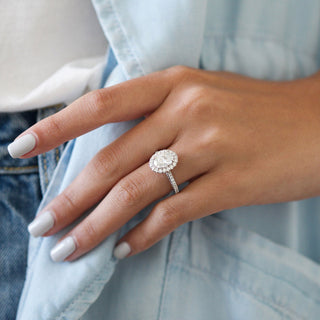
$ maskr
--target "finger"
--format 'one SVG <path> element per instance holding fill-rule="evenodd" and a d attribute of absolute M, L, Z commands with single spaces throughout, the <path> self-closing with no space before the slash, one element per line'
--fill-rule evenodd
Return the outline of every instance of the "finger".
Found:
<path fill-rule="evenodd" d="M 137 254 L 149 248 L 169 234 L 181 225 L 187 222 L 204 217 L 217 212 L 239 206 L 239 198 L 230 196 L 235 194 L 232 186 L 224 188 L 225 182 L 224 177 L 215 173 L 208 173 L 201 176 L 173 197 L 170 197 L 158 203 L 147 217 L 132 229 L 123 237 L 118 242 L 114 250 L 114 255 L 120 259 Z"/>
<path fill-rule="evenodd" d="M 143 208 L 155 200 L 163 196 L 171 190 L 171 186 L 165 174 L 159 174 L 151 171 L 148 164 L 145 164 L 122 179 L 117 183 L 93 212 L 69 233 L 64 238 L 71 236 L 76 244 L 75 250 L 67 260 L 73 260 L 87 252 L 96 246 L 109 235 L 116 231 Z M 192 163 L 185 162 L 186 156 L 179 154 L 183 165 L 177 166 L 173 171 L 177 183 L 182 183 L 195 175 L 199 175 L 202 167 L 193 168 Z"/>
<path fill-rule="evenodd" d="M 10 154 L 14 157 L 21 157 L 25 158 L 34 156 L 47 151 L 65 142 L 92 130 L 104 124 L 113 122 L 124 121 L 138 118 L 147 113 L 154 111 L 164 100 L 169 93 L 172 81 L 168 81 L 168 77 L 166 72 L 157 72 L 146 76 L 124 82 L 114 86 L 93 91 L 80 98 L 61 111 L 39 122 L 20 135 L 9 147 Z"/>
<path fill-rule="evenodd" d="M 49 236 L 57 232 L 67 226 L 104 197 L 115 184 L 122 178 L 148 161 L 149 157 L 159 148 L 164 148 L 172 143 L 177 134 L 177 127 L 170 124 L 170 120 L 162 121 L 160 113 L 153 113 L 152 115 L 121 136 L 111 144 L 100 151 L 88 164 L 71 184 L 59 195 L 45 207 L 35 220 L 35 222 L 29 229 L 31 234 L 35 236 Z M 52 217 L 49 224 L 44 223 L 42 230 L 37 227 L 41 222 L 41 214 L 49 211 Z M 164 123 L 162 129 L 162 135 L 155 128 L 158 123 Z M 32 232 L 35 227 L 37 232 Z M 52 218 L 54 221 L 54 225 L 52 225 Z"/>

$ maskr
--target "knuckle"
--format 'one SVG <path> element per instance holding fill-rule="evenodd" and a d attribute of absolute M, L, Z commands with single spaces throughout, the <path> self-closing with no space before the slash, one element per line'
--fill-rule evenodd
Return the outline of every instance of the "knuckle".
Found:
<path fill-rule="evenodd" d="M 127 207 L 132 207 L 134 206 L 141 201 L 142 196 L 143 192 L 143 188 L 144 182 L 142 178 L 137 174 L 135 174 L 135 177 L 127 177 L 121 180 L 114 188 L 114 193 L 115 199 L 118 204 L 119 205 Z"/>
<path fill-rule="evenodd" d="M 118 173 L 120 169 L 119 165 L 121 161 L 118 161 L 118 153 L 113 149 L 115 148 L 111 147 L 101 151 L 96 155 L 92 161 L 92 169 L 95 175 L 102 176 L 106 176 L 104 175 L 108 174 L 108 176 L 114 176 Z"/>
<path fill-rule="evenodd" d="M 61 211 L 69 212 L 73 212 L 78 210 L 79 209 L 77 203 L 76 196 L 69 190 L 65 190 L 64 192 L 60 194 L 58 198 L 60 203 L 59 204 L 65 209 Z"/>
<path fill-rule="evenodd" d="M 135 247 L 135 251 L 139 251 L 139 252 L 144 250 L 150 247 L 151 240 L 148 235 L 147 232 L 142 231 L 144 230 L 139 230 L 139 236 L 138 241 L 136 241 Z"/>
<path fill-rule="evenodd" d="M 112 116 L 111 112 L 114 108 L 113 107 L 117 102 L 117 108 L 120 102 L 119 97 L 116 97 L 116 89 L 111 90 L 109 87 L 104 89 L 100 89 L 89 92 L 84 97 L 85 100 L 83 105 L 85 106 L 86 110 L 86 114 L 88 117 L 96 119 L 98 114 L 100 119 L 103 123 Z"/>
<path fill-rule="evenodd" d="M 169 78 L 176 82 L 180 82 L 190 78 L 191 74 L 195 71 L 194 70 L 193 68 L 181 65 L 177 65 L 166 69 L 166 72 Z"/>
<path fill-rule="evenodd" d="M 193 85 L 189 86 L 183 90 L 183 94 L 181 97 L 180 102 L 177 106 L 176 114 L 179 118 L 182 117 L 186 117 L 189 119 L 193 120 L 205 117 L 205 119 L 208 119 L 209 114 L 207 113 L 212 112 L 211 105 L 207 102 L 209 93 L 210 95 L 208 88 L 202 85 Z"/>
<path fill-rule="evenodd" d="M 82 225 L 81 230 L 82 228 L 81 233 L 83 235 L 85 235 L 86 240 L 86 244 L 90 245 L 90 246 L 95 243 L 96 240 L 99 236 L 98 231 L 95 225 L 92 221 L 87 221 Z"/>
<path fill-rule="evenodd" d="M 191 88 L 190 87 L 187 93 L 188 94 L 188 98 L 187 113 L 188 114 L 192 117 L 198 117 L 200 114 L 201 116 L 205 113 L 207 113 L 208 105 L 204 100 L 208 97 L 208 90 L 206 87 L 202 86 L 195 86 Z"/>
<path fill-rule="evenodd" d="M 91 172 L 96 176 L 104 176 L 109 170 L 110 163 L 108 160 L 109 156 L 106 156 L 106 154 L 100 151 L 95 157 L 92 161 Z"/>
<path fill-rule="evenodd" d="M 98 89 L 90 92 L 86 94 L 87 104 L 88 107 L 92 110 L 103 108 L 101 107 L 105 105 L 106 97 L 105 99 L 106 93 L 107 92 L 102 93 L 102 90 Z"/>
<path fill-rule="evenodd" d="M 54 115 L 46 119 L 46 123 L 44 127 L 47 134 L 51 136 L 54 135 L 58 137 L 64 136 L 63 124 L 61 120 L 58 117 L 57 115 Z"/>
<path fill-rule="evenodd" d="M 156 210 L 158 216 L 160 220 L 160 224 L 164 226 L 170 226 L 174 228 L 178 227 L 181 223 L 181 219 L 180 212 L 172 203 L 168 202 L 164 203 L 160 203 L 157 207 Z"/>
<path fill-rule="evenodd" d="M 197 141 L 197 143 L 194 147 L 199 151 L 197 152 L 202 152 L 210 150 L 215 150 L 215 152 L 220 154 L 223 150 L 224 146 L 223 140 L 221 138 L 222 134 L 221 136 L 220 130 L 218 126 L 214 126 L 214 127 L 204 129 L 199 138 Z"/>

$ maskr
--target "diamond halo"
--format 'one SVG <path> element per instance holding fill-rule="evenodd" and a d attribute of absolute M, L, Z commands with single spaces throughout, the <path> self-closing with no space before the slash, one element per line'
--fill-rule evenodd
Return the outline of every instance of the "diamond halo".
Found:
<path fill-rule="evenodd" d="M 177 164 L 178 162 L 178 158 L 177 154 L 173 151 L 171 150 L 166 149 L 155 152 L 151 158 L 150 157 L 149 164 L 150 168 L 155 172 L 160 173 L 166 173 L 173 169 Z"/>

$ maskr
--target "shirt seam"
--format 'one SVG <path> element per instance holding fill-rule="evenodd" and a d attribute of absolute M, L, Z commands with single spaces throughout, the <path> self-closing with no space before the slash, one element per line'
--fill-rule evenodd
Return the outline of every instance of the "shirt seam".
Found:
<path fill-rule="evenodd" d="M 204 38 L 224 38 L 224 41 L 226 38 L 236 40 L 238 39 L 241 40 L 247 39 L 245 40 L 252 40 L 256 42 L 272 42 L 288 50 L 301 54 L 305 54 L 310 56 L 315 59 L 317 59 L 318 53 L 316 52 L 310 52 L 307 50 L 302 50 L 295 47 L 286 42 L 282 41 L 276 37 L 268 36 L 265 34 L 246 35 L 242 34 L 225 33 L 221 32 L 222 33 L 209 33 L 204 35 Z"/>
<path fill-rule="evenodd" d="M 239 282 L 233 282 L 218 275 L 219 274 L 211 270 L 207 270 L 200 268 L 192 268 L 184 264 L 180 264 L 176 262 L 172 262 L 172 267 L 177 268 L 188 271 L 193 271 L 205 273 L 208 273 L 228 284 L 231 288 L 235 288 L 244 293 L 263 304 L 268 306 L 276 312 L 282 315 L 286 314 L 294 317 L 301 320 L 301 316 L 299 315 L 291 309 L 288 309 L 287 307 L 280 304 L 272 301 L 266 297 L 258 293 L 253 291 L 248 288 L 244 288 Z"/>
<path fill-rule="evenodd" d="M 62 320 L 68 312 L 72 312 L 72 309 L 73 305 L 80 301 L 82 295 L 84 295 L 88 293 L 91 289 L 93 287 L 98 283 L 103 282 L 104 284 L 105 280 L 101 275 L 102 271 L 102 270 L 100 270 L 94 279 L 90 281 L 89 285 L 85 285 L 82 290 L 79 290 L 78 294 L 75 296 L 73 298 L 68 304 L 58 315 L 59 316 L 54 317 L 54 320 Z M 108 269 L 114 262 L 115 261 L 111 260 L 105 265 L 107 266 L 103 266 L 103 270 L 104 270 Z M 86 305 L 90 305 L 90 300 L 88 304 Z"/>
<path fill-rule="evenodd" d="M 128 37 L 125 31 L 125 28 L 121 22 L 116 8 L 112 0 L 110 0 L 103 3 L 99 2 L 96 6 L 96 9 L 98 13 L 98 17 L 102 12 L 108 13 L 109 17 L 102 19 L 108 22 L 102 25 L 106 36 L 113 50 L 118 62 L 124 69 L 126 74 L 130 78 L 140 76 L 145 74 L 141 64 L 138 59 L 131 45 Z"/>
<path fill-rule="evenodd" d="M 166 258 L 163 276 L 162 282 L 160 295 L 159 302 L 159 307 L 157 317 L 158 320 L 162 319 L 161 318 L 163 309 L 164 301 L 164 296 L 167 288 L 168 280 L 168 273 L 170 256 L 171 256 L 173 250 L 172 246 L 174 234 L 174 231 L 169 237 L 168 250 L 167 248 Z"/>
<path fill-rule="evenodd" d="M 144 75 L 145 73 L 141 65 L 134 52 L 135 52 L 131 46 L 130 43 L 129 39 L 125 30 L 126 30 L 122 23 L 120 19 L 116 8 L 114 5 L 114 1 L 112 0 L 110 0 L 110 3 L 111 7 L 113 10 L 115 18 L 116 19 L 118 23 L 120 28 L 119 29 L 121 32 L 125 40 L 127 47 L 131 54 L 129 55 L 132 57 L 132 61 L 134 61 L 140 73 L 140 75 Z"/>

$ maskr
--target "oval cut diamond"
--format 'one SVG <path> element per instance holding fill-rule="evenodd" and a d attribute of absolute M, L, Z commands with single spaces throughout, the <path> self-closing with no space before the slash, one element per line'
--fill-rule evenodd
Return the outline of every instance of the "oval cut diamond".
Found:
<path fill-rule="evenodd" d="M 173 169 L 176 165 L 178 161 L 178 157 L 177 157 L 176 153 L 171 150 L 165 149 L 167 150 L 161 150 L 156 152 L 150 159 L 149 164 L 152 170 L 156 172 L 163 173 L 165 173 Z"/>
<path fill-rule="evenodd" d="M 172 162 L 172 155 L 168 154 L 160 154 L 154 159 L 154 163 L 157 167 L 161 168 L 165 167 L 171 164 Z"/>

